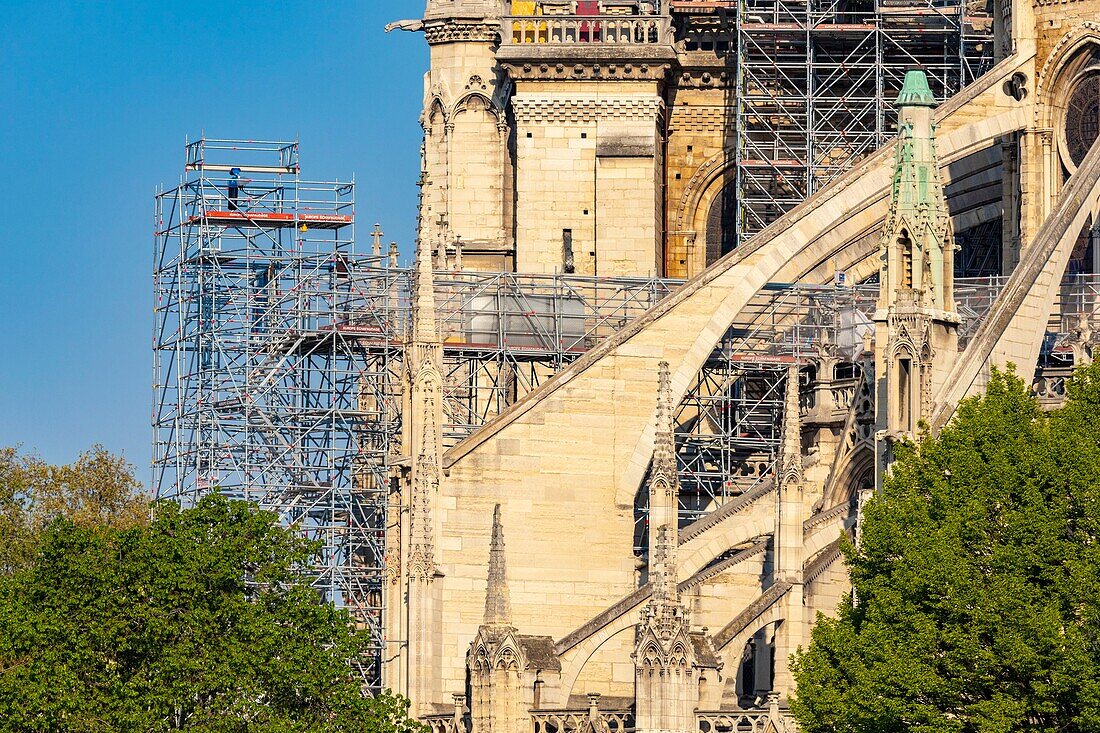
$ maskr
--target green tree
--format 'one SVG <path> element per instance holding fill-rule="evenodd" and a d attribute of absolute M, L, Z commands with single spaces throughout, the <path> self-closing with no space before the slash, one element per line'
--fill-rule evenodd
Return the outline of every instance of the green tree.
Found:
<path fill-rule="evenodd" d="M 150 504 L 134 474 L 133 467 L 122 458 L 111 454 L 102 445 L 94 445 L 73 463 L 66 465 L 50 465 L 35 456 L 23 454 L 13 447 L 0 448 L 0 573 L 7 573 L 28 563 L 35 554 L 39 536 L 57 518 L 67 518 L 80 527 L 104 526 L 121 528 L 146 525 L 150 515 Z"/>
<path fill-rule="evenodd" d="M 903 446 L 882 491 L 866 507 L 860 546 L 846 550 L 855 595 L 842 602 L 836 619 L 819 618 L 808 649 L 796 658 L 797 694 L 791 708 L 805 732 L 954 731 L 962 732 L 1059 731 L 1066 733 L 1100 730 L 1100 365 L 1081 369 L 1068 385 L 1067 405 L 1044 415 L 1022 381 L 1011 373 L 995 373 L 984 395 L 963 402 L 954 420 L 936 437 L 925 437 L 918 446 Z"/>
<path fill-rule="evenodd" d="M 407 702 L 389 695 L 365 698 L 350 663 L 364 653 L 365 633 L 353 630 L 348 614 L 321 600 L 298 573 L 317 548 L 281 526 L 274 515 L 214 494 L 187 511 L 167 503 L 158 505 L 151 525 L 120 529 L 99 525 L 79 526 L 67 518 L 57 519 L 41 536 L 35 561 L 0 579 L 0 731 L 86 732 L 97 731 L 290 731 L 410 732 L 422 727 L 406 718 Z"/>

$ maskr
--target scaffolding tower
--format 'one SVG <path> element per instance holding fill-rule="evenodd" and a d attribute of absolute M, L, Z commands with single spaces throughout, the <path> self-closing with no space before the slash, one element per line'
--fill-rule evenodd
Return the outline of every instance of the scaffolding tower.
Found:
<path fill-rule="evenodd" d="M 361 666 L 367 684 L 378 684 L 376 659 L 382 646 L 381 572 L 385 546 L 385 497 L 398 391 L 394 368 L 399 356 L 397 308 L 388 258 L 356 255 L 354 247 L 354 183 L 301 179 L 297 143 L 202 139 L 187 145 L 185 173 L 178 186 L 155 195 L 153 485 L 157 497 L 191 505 L 210 490 L 256 503 L 323 548 L 308 574 L 323 598 L 350 611 L 357 624 L 369 632 L 374 653 Z"/>

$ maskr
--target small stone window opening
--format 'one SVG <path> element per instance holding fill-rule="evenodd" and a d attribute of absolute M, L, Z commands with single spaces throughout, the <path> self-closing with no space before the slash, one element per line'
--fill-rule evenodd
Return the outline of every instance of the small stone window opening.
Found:
<path fill-rule="evenodd" d="M 913 289 L 913 244 L 907 233 L 903 233 L 898 243 L 900 249 L 901 261 L 900 286 L 904 288 Z"/>
<path fill-rule="evenodd" d="M 563 272 L 567 274 L 575 274 L 574 254 L 573 250 L 572 233 L 572 229 L 562 229 Z"/>
<path fill-rule="evenodd" d="M 911 395 L 912 375 L 911 360 L 907 358 L 898 359 L 898 424 L 904 430 L 912 432 L 911 417 Z"/>

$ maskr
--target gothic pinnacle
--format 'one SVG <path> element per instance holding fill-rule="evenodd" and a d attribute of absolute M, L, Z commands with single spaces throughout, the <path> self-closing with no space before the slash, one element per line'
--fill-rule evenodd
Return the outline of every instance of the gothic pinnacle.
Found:
<path fill-rule="evenodd" d="M 658 528 L 656 545 L 654 549 L 651 582 L 653 604 L 658 607 L 675 605 L 679 603 L 679 599 L 677 579 L 676 540 L 676 534 L 669 531 L 669 525 Z"/>
<path fill-rule="evenodd" d="M 803 477 L 803 470 L 801 446 L 801 427 L 798 384 L 799 376 L 799 368 L 797 362 L 789 366 L 785 391 L 783 432 L 781 456 L 781 481 L 786 484 L 799 483 Z"/>
<path fill-rule="evenodd" d="M 433 263 L 431 247 L 426 238 L 422 237 L 417 242 L 414 277 L 412 340 L 418 344 L 435 344 L 439 337 L 437 331 Z"/>
<path fill-rule="evenodd" d="M 501 518 L 501 506 L 498 502 L 494 509 L 491 538 L 484 620 L 484 624 L 492 626 L 509 626 L 511 622 L 510 600 L 507 582 L 504 539 Z"/>
<path fill-rule="evenodd" d="M 658 383 L 655 443 L 653 465 L 653 479 L 664 478 L 666 491 L 671 492 L 676 481 L 675 448 L 674 444 L 672 395 L 669 362 L 661 361 L 658 366 Z"/>
<path fill-rule="evenodd" d="M 439 469 L 437 441 L 434 420 L 428 418 L 424 424 L 423 440 L 420 451 L 413 466 L 412 489 L 412 505 L 410 519 L 410 573 L 415 577 L 430 581 L 435 574 L 434 534 L 432 524 L 431 508 L 439 482 Z"/>

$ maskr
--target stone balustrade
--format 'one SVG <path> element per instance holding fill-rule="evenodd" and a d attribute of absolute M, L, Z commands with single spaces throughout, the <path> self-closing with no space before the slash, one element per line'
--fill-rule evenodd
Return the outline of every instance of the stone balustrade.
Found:
<path fill-rule="evenodd" d="M 696 711 L 696 719 L 699 733 L 764 733 L 770 730 L 769 723 L 774 723 L 774 729 L 780 731 L 797 731 L 794 723 L 785 715 L 777 711 L 764 709 L 764 710 L 714 711 Z"/>
<path fill-rule="evenodd" d="M 1041 406 L 1045 409 L 1053 409 L 1061 406 L 1065 399 L 1066 393 L 1066 383 L 1072 375 L 1073 367 L 1066 367 L 1040 368 L 1033 379 L 1032 390 Z"/>
<path fill-rule="evenodd" d="M 574 733 L 585 729 L 592 719 L 593 713 L 592 709 L 579 708 L 562 710 L 531 710 L 532 728 L 533 733 Z M 629 710 L 597 710 L 596 715 L 603 725 L 598 726 L 613 733 L 627 733 L 634 730 L 635 725 L 633 712 Z"/>
<path fill-rule="evenodd" d="M 454 714 L 449 713 L 445 714 L 427 716 L 421 717 L 419 721 L 429 726 L 431 733 L 466 733 L 464 725 L 460 726 Z"/>
<path fill-rule="evenodd" d="M 770 721 L 776 721 L 775 730 L 796 732 L 796 726 L 786 715 L 775 710 L 756 710 L 708 711 L 696 711 L 697 733 L 766 733 Z M 590 709 L 531 710 L 532 733 L 578 733 L 592 727 L 594 711 Z M 619 710 L 597 710 L 595 715 L 598 720 L 595 729 L 602 729 L 614 733 L 634 733 L 635 721 L 632 709 Z M 461 725 L 452 713 L 421 717 L 421 721 L 430 727 L 432 733 L 466 733 L 465 720 Z"/>
<path fill-rule="evenodd" d="M 657 44 L 670 43 L 671 24 L 668 16 L 650 15 L 631 16 L 601 15 L 573 15 L 513 16 L 503 17 L 502 46 L 534 44 L 568 45 L 575 44 L 630 45 Z"/>

